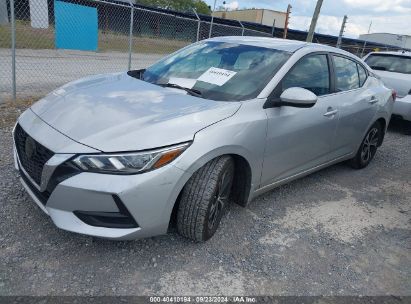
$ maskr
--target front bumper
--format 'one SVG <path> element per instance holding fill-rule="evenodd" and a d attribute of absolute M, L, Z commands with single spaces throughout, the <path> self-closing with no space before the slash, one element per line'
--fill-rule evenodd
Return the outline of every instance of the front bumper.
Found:
<path fill-rule="evenodd" d="M 397 98 L 394 103 L 393 112 L 394 116 L 395 115 L 401 116 L 403 120 L 411 121 L 411 95 L 406 95 L 405 97 L 401 98 L 397 97 Z"/>
<path fill-rule="evenodd" d="M 53 172 L 57 172 L 74 154 L 72 148 L 67 151 L 66 146 L 74 147 L 72 143 L 65 144 L 66 138 L 61 134 L 53 133 L 54 142 L 65 142 L 61 146 L 65 153 L 57 153 L 49 159 L 43 168 L 42 180 L 40 185 L 36 184 L 22 166 L 15 146 L 13 147 L 15 164 L 16 169 L 20 171 L 21 181 L 25 189 L 36 203 L 52 220 L 57 227 L 69 231 L 99 237 L 117 240 L 135 239 L 149 237 L 166 233 L 168 228 L 172 210 L 179 194 L 191 174 L 170 164 L 155 170 L 141 174 L 129 175 L 115 175 L 81 172 L 67 176 L 57 183 L 53 179 Z M 109 224 L 106 228 L 95 221 L 91 224 L 79 215 L 86 214 L 124 214 L 124 209 L 137 225 L 130 228 L 113 228 Z M 33 132 L 32 119 L 20 119 L 19 123 L 23 128 L 30 131 L 29 135 L 35 139 L 42 138 L 42 134 L 50 132 L 51 127 L 36 119 L 36 126 L 42 133 Z M 52 182 L 57 185 L 49 187 Z"/>
<path fill-rule="evenodd" d="M 138 175 L 123 176 L 91 173 L 84 172 L 69 178 L 58 184 L 46 202 L 40 200 L 25 177 L 20 179 L 27 192 L 41 209 L 50 216 L 55 225 L 60 228 L 69 231 L 92 236 L 118 240 L 138 239 L 163 234 L 167 232 L 172 209 L 180 191 L 185 184 L 180 180 L 184 179 L 185 172 L 171 165 L 168 165 L 157 170 Z M 74 211 L 113 213 L 120 211 L 113 199 L 113 195 L 117 196 L 122 202 L 138 225 L 136 228 L 114 228 L 98 227 L 87 224 L 76 215 Z M 18 157 L 15 152 L 16 161 L 18 164 Z M 22 175 L 26 173 L 20 171 Z"/>

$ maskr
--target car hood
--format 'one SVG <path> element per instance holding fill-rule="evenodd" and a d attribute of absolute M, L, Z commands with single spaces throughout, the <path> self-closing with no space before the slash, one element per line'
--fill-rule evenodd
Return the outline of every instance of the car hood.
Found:
<path fill-rule="evenodd" d="M 169 88 L 165 88 L 142 81 L 129 76 L 125 73 L 94 76 L 72 82 L 54 91 L 32 106 L 31 110 L 45 122 L 55 129 L 74 140 L 90 147 L 106 152 L 116 152 L 151 149 L 192 140 L 196 132 L 214 123 L 233 115 L 241 107 L 241 102 L 223 102 L 208 100 L 187 95 L 185 91 Z"/>
<path fill-rule="evenodd" d="M 409 93 L 411 89 L 411 75 L 386 71 L 373 70 L 373 72 L 379 76 L 387 87 L 388 87 L 395 90 L 398 96 L 399 97 L 403 97 L 409 94 Z"/>

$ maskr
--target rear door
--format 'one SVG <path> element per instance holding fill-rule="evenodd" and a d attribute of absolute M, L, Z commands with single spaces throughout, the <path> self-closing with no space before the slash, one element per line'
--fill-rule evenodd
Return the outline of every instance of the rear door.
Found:
<path fill-rule="evenodd" d="M 336 136 L 333 148 L 333 153 L 336 158 L 356 151 L 358 146 L 376 114 L 380 94 L 376 89 L 376 85 L 372 78 L 368 78 L 367 70 L 358 62 L 351 58 L 341 55 L 333 54 L 332 57 L 333 68 L 335 77 L 335 93 L 330 97 L 338 108 L 339 114 L 339 118 Z"/>

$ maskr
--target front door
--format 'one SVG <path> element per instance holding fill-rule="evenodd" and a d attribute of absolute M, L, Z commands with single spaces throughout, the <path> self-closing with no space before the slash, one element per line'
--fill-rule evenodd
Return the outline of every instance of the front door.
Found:
<path fill-rule="evenodd" d="M 312 108 L 298 108 L 286 106 L 265 109 L 268 120 L 266 146 L 260 187 L 263 187 L 305 171 L 332 160 L 330 154 L 332 149 L 339 115 L 336 102 L 330 97 L 331 89 L 331 81 L 328 56 L 324 54 L 311 54 L 300 59 L 274 90 L 279 95 L 286 89 L 292 87 L 301 87 L 311 91 L 319 97 L 317 102 Z"/>

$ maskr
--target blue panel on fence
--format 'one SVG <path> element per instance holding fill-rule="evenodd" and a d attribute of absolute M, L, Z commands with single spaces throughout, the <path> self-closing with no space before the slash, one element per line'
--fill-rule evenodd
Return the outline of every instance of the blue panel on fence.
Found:
<path fill-rule="evenodd" d="M 95 51 L 97 50 L 98 34 L 98 30 L 97 9 L 95 8 L 59 1 L 54 1 L 55 25 L 55 47 L 61 49 L 71 49 Z"/>

